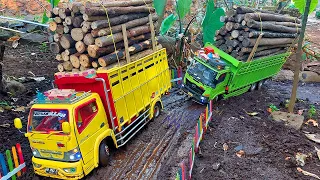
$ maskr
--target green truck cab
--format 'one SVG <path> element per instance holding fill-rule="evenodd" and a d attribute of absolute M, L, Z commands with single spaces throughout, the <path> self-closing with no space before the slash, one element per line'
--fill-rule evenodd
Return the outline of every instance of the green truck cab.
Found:
<path fill-rule="evenodd" d="M 188 68 L 183 80 L 182 89 L 190 96 L 199 103 L 206 104 L 211 100 L 226 99 L 233 96 L 241 95 L 249 90 L 260 89 L 262 86 L 265 80 L 275 75 L 280 71 L 282 66 L 285 62 L 290 53 L 284 53 L 276 55 L 264 57 L 247 62 L 243 62 L 236 59 L 209 43 L 204 46 L 214 48 L 215 53 L 219 54 L 220 59 L 212 59 L 207 61 L 197 57 L 194 57 L 193 61 Z"/>

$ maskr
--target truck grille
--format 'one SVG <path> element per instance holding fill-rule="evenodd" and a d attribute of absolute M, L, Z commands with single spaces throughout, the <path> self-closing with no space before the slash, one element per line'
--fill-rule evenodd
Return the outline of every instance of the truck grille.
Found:
<path fill-rule="evenodd" d="M 196 85 L 192 83 L 187 79 L 186 80 L 186 86 L 188 87 L 197 93 L 199 93 L 201 96 L 204 92 L 205 91 L 201 89 L 201 88 Z"/>

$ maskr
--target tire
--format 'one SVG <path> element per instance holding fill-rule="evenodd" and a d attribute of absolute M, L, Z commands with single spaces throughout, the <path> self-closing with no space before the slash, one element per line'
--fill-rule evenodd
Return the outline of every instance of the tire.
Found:
<path fill-rule="evenodd" d="M 161 112 L 161 105 L 158 101 L 154 106 L 153 115 L 154 118 L 156 118 L 160 116 Z"/>
<path fill-rule="evenodd" d="M 105 141 L 103 141 L 100 143 L 99 150 L 99 162 L 100 166 L 103 166 L 104 167 L 108 165 L 110 156 L 109 148 Z"/>
<path fill-rule="evenodd" d="M 249 92 L 251 92 L 255 90 L 257 86 L 257 83 L 253 83 L 255 84 L 252 84 L 249 90 Z"/>
<path fill-rule="evenodd" d="M 264 84 L 264 80 L 263 80 L 259 81 L 259 82 L 257 86 L 257 90 L 261 90 Z"/>

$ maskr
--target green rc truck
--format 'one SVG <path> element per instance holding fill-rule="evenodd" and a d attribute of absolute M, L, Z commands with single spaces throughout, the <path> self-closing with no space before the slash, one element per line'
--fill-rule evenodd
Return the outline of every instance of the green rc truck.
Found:
<path fill-rule="evenodd" d="M 215 54 L 219 54 L 220 58 L 211 57 L 206 59 L 198 57 L 194 57 L 193 61 L 188 68 L 183 81 L 182 88 L 188 95 L 201 104 L 206 104 L 211 100 L 226 99 L 230 97 L 240 95 L 248 91 L 252 91 L 256 89 L 261 89 L 262 86 L 265 80 L 275 75 L 280 71 L 282 66 L 285 62 L 290 53 L 284 53 L 276 55 L 264 57 L 247 62 L 243 62 L 236 59 L 209 43 L 206 43 L 205 48 L 213 49 Z"/>

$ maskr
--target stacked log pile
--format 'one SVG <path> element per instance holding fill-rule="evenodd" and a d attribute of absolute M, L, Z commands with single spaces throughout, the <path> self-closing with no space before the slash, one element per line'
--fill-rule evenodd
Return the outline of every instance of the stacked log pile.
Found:
<path fill-rule="evenodd" d="M 133 0 L 131 1 L 116 1 L 101 3 L 81 3 L 77 2 L 69 3 L 65 3 L 62 8 L 53 8 L 51 14 L 47 14 L 54 20 L 49 25 L 49 29 L 54 32 L 54 42 L 50 46 L 51 51 L 57 54 L 55 59 L 60 61 L 58 68 L 59 72 L 72 71 L 76 72 L 85 70 L 89 68 L 97 68 L 102 67 L 107 69 L 134 61 L 149 54 L 154 50 L 158 48 L 155 40 L 154 23 L 158 18 L 155 14 L 151 4 L 153 0 Z"/>
<path fill-rule="evenodd" d="M 251 52 L 255 49 L 254 58 L 283 53 L 289 47 L 295 42 L 301 30 L 301 20 L 296 18 L 271 12 L 243 7 L 234 7 L 234 8 L 226 12 L 226 16 L 221 17 L 220 21 L 226 23 L 221 29 L 216 32 L 215 41 L 217 47 L 239 60 L 246 61 L 250 55 Z M 254 49 L 255 44 L 259 45 L 255 48 Z"/>

